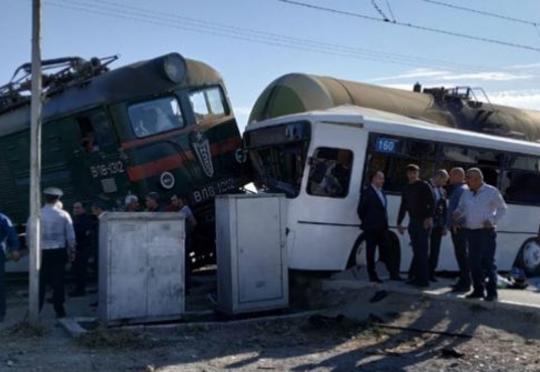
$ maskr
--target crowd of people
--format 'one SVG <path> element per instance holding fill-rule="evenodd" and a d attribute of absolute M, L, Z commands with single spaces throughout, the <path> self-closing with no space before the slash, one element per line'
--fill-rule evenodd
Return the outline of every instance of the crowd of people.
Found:
<path fill-rule="evenodd" d="M 456 292 L 470 292 L 466 298 L 482 298 L 488 301 L 497 301 L 497 277 L 495 261 L 496 241 L 496 225 L 505 214 L 506 205 L 498 189 L 485 183 L 482 171 L 478 168 L 465 169 L 457 167 L 450 170 L 440 169 L 427 181 L 420 178 L 420 167 L 410 163 L 405 170 L 408 182 L 403 189 L 397 220 L 397 229 L 400 234 L 408 233 L 413 253 L 408 275 L 408 284 L 418 287 L 427 287 L 435 280 L 442 237 L 450 233 L 454 248 L 459 271 L 459 277 L 452 290 Z M 86 295 L 88 266 L 93 256 L 93 272 L 98 273 L 98 254 L 99 218 L 107 208 L 101 201 L 93 202 L 90 214 L 81 201 L 73 203 L 73 220 L 60 201 L 63 193 L 60 189 L 52 187 L 44 190 L 45 204 L 41 211 L 41 230 L 40 245 L 42 253 L 39 300 L 42 309 L 45 299 L 45 294 L 48 287 L 52 289 L 52 302 L 57 318 L 65 317 L 65 265 L 70 260 L 74 287 L 68 294 L 73 297 Z M 384 190 L 385 174 L 377 169 L 369 175 L 370 184 L 364 189 L 357 209 L 366 244 L 367 269 L 370 281 L 381 282 L 375 267 L 375 254 L 378 246 L 380 258 L 385 262 L 391 280 L 401 281 L 399 245 L 391 244 L 387 207 L 387 199 Z M 165 207 L 157 192 L 149 192 L 145 198 L 145 208 L 141 207 L 137 196 L 130 194 L 125 197 L 124 211 L 179 212 L 186 220 L 185 260 L 186 288 L 189 288 L 190 257 L 192 234 L 197 222 L 185 199 L 173 194 Z M 19 239 L 9 218 L 0 213 L 0 320 L 4 318 L 6 310 L 5 281 L 4 265 L 7 258 L 17 261 L 20 257 Z M 408 219 L 407 230 L 403 225 L 406 215 Z"/>
<path fill-rule="evenodd" d="M 459 277 L 452 290 L 459 293 L 467 293 L 466 298 L 482 298 L 487 301 L 497 301 L 497 270 L 495 262 L 496 240 L 496 226 L 504 215 L 507 208 L 503 198 L 497 188 L 485 183 L 482 171 L 476 167 L 465 170 L 460 167 L 451 168 L 450 172 L 444 169 L 437 170 L 429 180 L 421 180 L 420 175 L 420 167 L 415 164 L 408 164 L 405 170 L 408 182 L 403 189 L 397 220 L 397 230 L 402 235 L 408 232 L 413 255 L 408 274 L 407 284 L 423 288 L 437 281 L 436 274 L 442 237 L 450 233 L 454 248 L 455 256 L 459 270 Z M 369 175 L 370 184 L 363 190 L 358 209 L 358 214 L 365 239 L 367 268 L 370 281 L 381 282 L 375 268 L 375 254 L 378 246 L 379 257 L 383 258 L 390 275 L 390 280 L 403 280 L 399 273 L 399 248 L 391 243 L 387 207 L 387 199 L 383 189 L 385 176 L 382 171 L 376 170 Z M 406 230 L 402 224 L 408 215 L 408 225 Z"/>
<path fill-rule="evenodd" d="M 66 317 L 65 304 L 65 280 L 66 264 L 71 261 L 71 274 L 73 281 L 73 289 L 67 294 L 71 297 L 85 296 L 87 292 L 87 280 L 89 269 L 92 268 L 94 273 L 98 274 L 99 232 L 99 218 L 107 209 L 105 204 L 101 201 L 95 201 L 90 207 L 90 214 L 81 201 L 73 203 L 72 217 L 64 208 L 60 200 L 63 195 L 62 190 L 50 186 L 43 191 L 45 203 L 41 211 L 40 241 L 41 257 L 39 300 L 40 310 L 44 307 L 46 290 L 52 289 L 52 298 L 47 300 L 53 304 L 57 318 Z M 162 205 L 159 193 L 151 192 L 145 196 L 145 208 L 141 207 L 138 197 L 132 194 L 126 195 L 123 211 L 130 212 L 174 212 L 179 213 L 184 217 L 186 225 L 185 249 L 186 255 L 185 265 L 186 279 L 185 285 L 187 291 L 190 282 L 191 260 L 189 254 L 192 249 L 192 237 L 197 221 L 185 199 L 177 195 L 171 195 L 168 205 Z M 6 259 L 17 261 L 21 258 L 19 238 L 12 223 L 8 216 L 0 213 L 0 241 L 1 245 L 0 254 L 0 322 L 4 319 L 6 311 L 5 270 Z M 88 267 L 91 261 L 93 267 Z M 97 302 L 91 305 L 97 307 Z"/>

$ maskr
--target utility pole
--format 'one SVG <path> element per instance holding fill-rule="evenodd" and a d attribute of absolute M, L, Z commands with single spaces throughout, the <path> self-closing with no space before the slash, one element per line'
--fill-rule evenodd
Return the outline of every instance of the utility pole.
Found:
<path fill-rule="evenodd" d="M 41 145 L 41 130 L 42 96 L 41 51 L 40 45 L 41 41 L 41 0 L 32 0 L 32 41 L 31 76 L 31 98 L 30 159 L 30 216 L 29 245 L 30 252 L 29 279 L 29 320 L 31 324 L 35 324 L 39 323 L 39 276 L 41 265 L 40 232 L 40 201 Z"/>

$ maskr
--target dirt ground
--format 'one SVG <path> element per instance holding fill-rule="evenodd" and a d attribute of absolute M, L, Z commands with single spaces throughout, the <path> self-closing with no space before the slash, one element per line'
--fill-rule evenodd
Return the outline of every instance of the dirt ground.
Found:
<path fill-rule="evenodd" d="M 198 324 L 164 328 L 96 330 L 76 339 L 70 337 L 56 322 L 50 309 L 44 309 L 42 328 L 30 328 L 20 323 L 26 311 L 26 299 L 12 288 L 8 301 L 8 318 L 0 331 L 0 371 L 212 371 L 230 369 L 246 371 L 267 370 L 330 370 L 343 371 L 357 369 L 375 371 L 433 371 L 452 370 L 513 371 L 540 370 L 540 315 L 535 313 L 483 308 L 478 302 L 451 303 L 395 293 L 377 293 L 372 289 L 311 293 L 309 297 L 317 299 L 315 306 L 324 306 L 323 316 L 299 316 L 287 319 L 265 319 L 213 324 Z M 68 313 L 77 308 L 86 309 L 94 299 L 90 297 L 68 301 Z"/>

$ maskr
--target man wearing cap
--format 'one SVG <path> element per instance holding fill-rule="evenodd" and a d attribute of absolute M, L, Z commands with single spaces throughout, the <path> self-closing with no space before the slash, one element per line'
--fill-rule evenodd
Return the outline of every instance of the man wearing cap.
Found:
<path fill-rule="evenodd" d="M 435 203 L 433 191 L 427 182 L 420 179 L 420 169 L 418 165 L 414 164 L 409 164 L 406 168 L 406 172 L 408 183 L 403 190 L 401 203 L 398 214 L 397 225 L 399 233 L 403 234 L 405 230 L 402 223 L 406 214 L 409 214 L 409 220 L 408 231 L 410 236 L 413 253 L 413 257 L 410 270 L 410 281 L 407 283 L 418 287 L 425 287 L 429 286 L 429 265 L 428 261 L 429 239 L 430 233 L 433 226 L 434 207 Z"/>
<path fill-rule="evenodd" d="M 0 243 L 1 247 L 0 252 L 0 322 L 3 322 L 6 312 L 5 273 L 5 267 L 6 256 L 9 255 L 12 260 L 16 261 L 20 258 L 19 249 L 19 239 L 11 221 L 6 215 L 0 213 Z"/>
<path fill-rule="evenodd" d="M 76 240 L 72 220 L 69 214 L 65 211 L 55 206 L 63 194 L 59 188 L 51 187 L 44 190 L 45 201 L 45 205 L 41 210 L 41 240 L 40 244 L 42 252 L 42 266 L 40 274 L 40 294 L 39 292 L 40 310 L 43 306 L 46 288 L 51 285 L 53 292 L 53 304 L 57 318 L 63 318 L 66 314 L 64 306 L 65 296 L 65 286 L 64 282 L 65 272 L 65 265 L 69 257 L 73 257 Z"/>

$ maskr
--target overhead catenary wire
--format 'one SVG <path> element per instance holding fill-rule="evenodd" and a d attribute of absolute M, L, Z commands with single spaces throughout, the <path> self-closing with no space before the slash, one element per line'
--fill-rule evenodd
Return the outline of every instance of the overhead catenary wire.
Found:
<path fill-rule="evenodd" d="M 435 0 L 419 0 L 421 1 L 432 4 L 449 8 L 462 11 L 473 13 L 480 15 L 499 19 L 513 22 L 531 25 L 537 28 L 540 24 L 540 22 L 536 22 L 506 15 L 495 13 L 463 6 L 458 5 L 449 3 L 443 1 Z"/>
<path fill-rule="evenodd" d="M 497 13 L 467 7 L 449 3 L 443 1 L 435 0 L 419 0 L 427 3 L 452 9 L 471 13 L 483 16 L 490 17 L 507 21 L 517 23 L 528 25 L 532 26 L 540 38 L 540 22 L 528 20 Z"/>
<path fill-rule="evenodd" d="M 235 26 L 231 26 L 203 20 L 181 16 L 117 2 L 104 0 L 85 1 L 79 0 L 46 0 L 44 4 L 71 10 L 146 23 L 161 26 L 209 34 L 216 36 L 310 52 L 324 54 L 329 54 L 351 58 L 419 67 L 435 67 L 463 71 L 476 71 L 485 70 L 487 67 L 457 64 L 435 59 L 418 57 L 354 47 L 314 40 L 293 37 Z"/>
<path fill-rule="evenodd" d="M 320 52 L 342 56 L 359 57 L 378 60 L 393 63 L 412 65 L 418 65 L 419 59 L 415 57 L 393 54 L 365 49 L 353 48 L 337 44 L 326 43 L 314 40 L 294 38 L 282 35 L 263 32 L 231 26 L 221 25 L 204 21 L 158 12 L 117 3 L 95 0 L 99 3 L 122 7 L 122 9 L 95 9 L 95 4 L 81 3 L 73 5 L 74 1 L 67 2 L 61 6 L 66 8 L 144 22 L 153 24 L 209 34 L 270 45 L 314 52 Z M 444 64 L 453 68 L 463 69 L 465 67 L 451 64 Z M 423 65 L 437 63 L 432 60 L 424 60 Z M 52 5 L 60 5 L 49 1 L 47 2 Z M 126 12 L 126 7 L 133 10 Z M 473 67 L 469 66 L 464 69 L 470 69 Z M 444 62 L 440 60 L 439 64 Z"/>
<path fill-rule="evenodd" d="M 372 21 L 377 22 L 381 22 L 392 25 L 409 28 L 422 31 L 440 34 L 448 36 L 492 44 L 502 46 L 537 52 L 540 52 L 540 48 L 529 45 L 516 43 L 507 41 L 479 36 L 432 27 L 397 21 L 389 22 L 387 20 L 361 13 L 322 6 L 295 0 L 277 0 L 278 1 L 290 5 L 307 8 L 314 10 L 320 11 Z"/>

